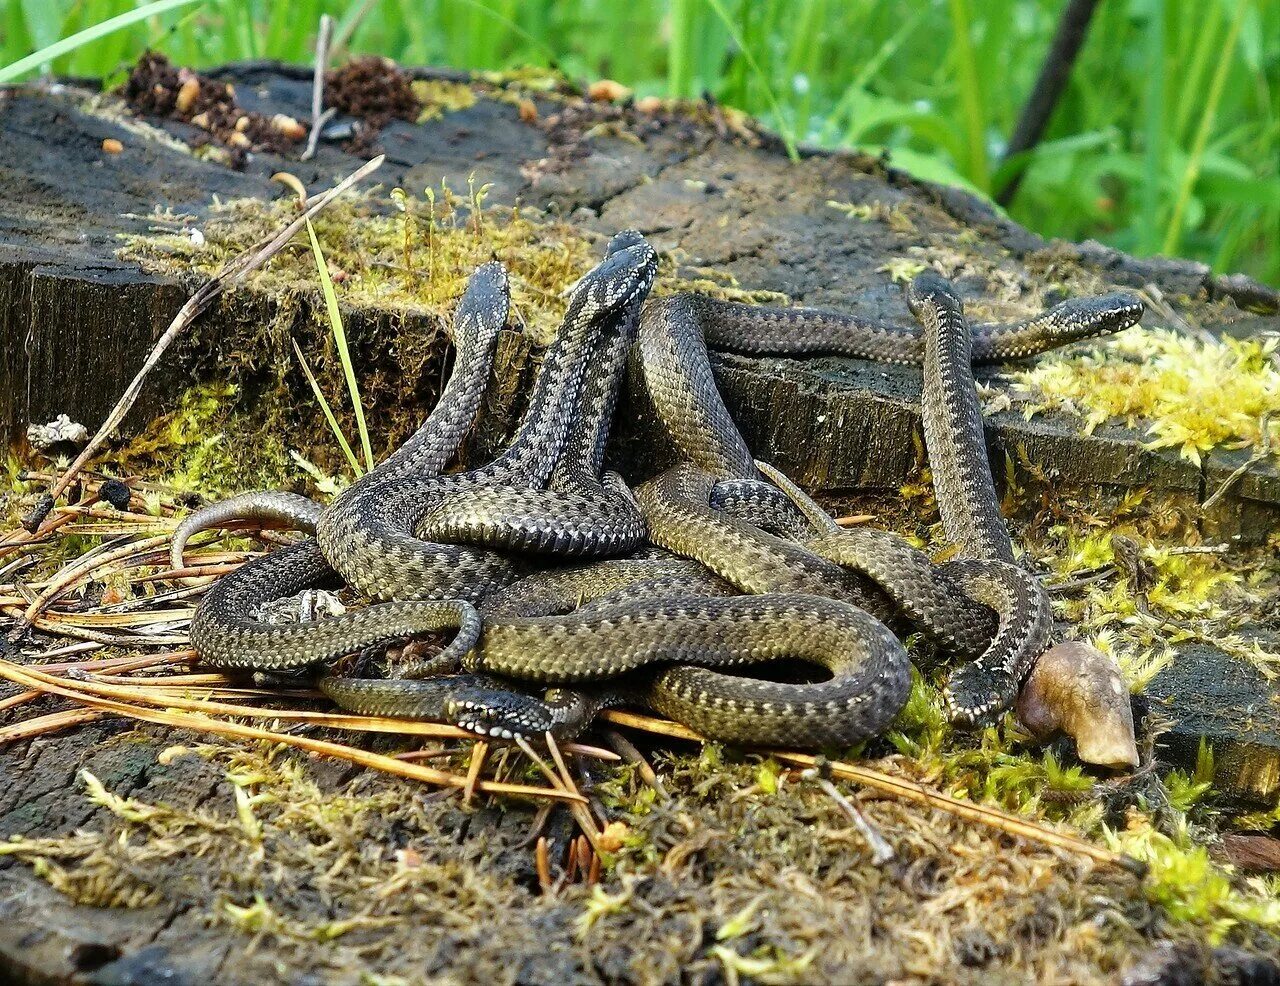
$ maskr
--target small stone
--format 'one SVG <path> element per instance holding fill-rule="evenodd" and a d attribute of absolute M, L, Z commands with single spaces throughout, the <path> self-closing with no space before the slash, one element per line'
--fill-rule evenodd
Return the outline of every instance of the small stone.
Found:
<path fill-rule="evenodd" d="M 588 90 L 588 96 L 591 100 L 599 102 L 612 102 L 624 99 L 630 96 L 632 91 L 622 84 L 610 79 L 601 79 L 591 84 Z"/>
<path fill-rule="evenodd" d="M 296 119 L 286 114 L 275 114 L 272 119 L 272 126 L 287 139 L 296 142 L 303 140 L 307 133 L 307 128 Z"/>
<path fill-rule="evenodd" d="M 324 128 L 321 133 L 321 139 L 326 142 L 333 143 L 338 143 L 352 140 L 355 136 L 355 127 L 352 121 L 340 121 Z"/>
<path fill-rule="evenodd" d="M 249 149 L 252 145 L 251 141 L 242 131 L 235 131 L 228 136 L 227 142 L 230 146 L 243 149 Z"/>
<path fill-rule="evenodd" d="M 189 122 L 193 125 L 205 130 L 210 130 L 210 120 L 207 112 L 202 112 L 193 116 Z"/>
<path fill-rule="evenodd" d="M 119 140 L 114 138 L 107 138 L 102 141 L 101 147 L 103 151 L 108 154 L 115 155 L 119 154 L 123 151 L 124 147 L 123 143 Z"/>
<path fill-rule="evenodd" d="M 646 114 L 654 114 L 661 111 L 664 105 L 663 101 L 660 97 L 651 95 L 642 98 L 636 102 L 635 107 L 637 111 Z"/>
<path fill-rule="evenodd" d="M 521 99 L 518 105 L 519 118 L 524 122 L 529 123 L 537 122 L 539 114 L 535 103 L 530 99 Z"/>
<path fill-rule="evenodd" d="M 180 113 L 185 115 L 192 110 L 200 91 L 200 83 L 196 77 L 190 76 L 183 82 L 178 91 L 175 102 L 175 109 Z"/>

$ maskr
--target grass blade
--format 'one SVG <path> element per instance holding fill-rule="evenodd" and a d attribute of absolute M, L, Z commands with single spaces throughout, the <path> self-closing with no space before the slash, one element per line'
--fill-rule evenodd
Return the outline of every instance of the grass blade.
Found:
<path fill-rule="evenodd" d="M 0 83 L 9 82 L 29 72 L 37 69 L 42 65 L 112 33 L 171 10 L 197 2 L 197 0 L 154 0 L 154 1 L 87 28 L 41 49 L 0 69 Z"/>
<path fill-rule="evenodd" d="M 306 226 L 312 247 L 331 325 L 352 403 L 367 469 L 373 469 L 374 461 L 359 389 L 336 296 L 324 256 L 312 225 L 309 219 Z"/>
<path fill-rule="evenodd" d="M 983 100 L 972 36 L 972 22 L 968 0 L 951 0 L 950 4 L 954 44 L 961 103 L 967 134 L 967 176 L 972 183 L 985 191 L 991 188 L 985 138 Z"/>
<path fill-rule="evenodd" d="M 355 455 L 343 433 L 334 413 L 323 393 L 296 340 L 291 340 L 296 356 L 318 402 L 341 448 L 353 469 L 357 478 L 365 472 Z"/>
<path fill-rule="evenodd" d="M 1239 0 L 1227 37 L 1222 46 L 1192 149 L 1183 172 L 1161 251 L 1166 255 L 1171 254 L 1177 249 L 1181 241 L 1186 208 L 1200 172 L 1209 138 L 1212 132 L 1218 109 L 1246 13 L 1251 5 L 1249 0 Z"/>
<path fill-rule="evenodd" d="M 722 22 L 742 54 L 748 65 L 760 83 L 775 119 L 789 158 L 793 161 L 799 160 L 794 130 L 782 111 L 780 104 L 768 79 L 760 67 L 752 51 L 746 44 L 741 33 L 720 0 L 707 0 L 707 2 Z"/>

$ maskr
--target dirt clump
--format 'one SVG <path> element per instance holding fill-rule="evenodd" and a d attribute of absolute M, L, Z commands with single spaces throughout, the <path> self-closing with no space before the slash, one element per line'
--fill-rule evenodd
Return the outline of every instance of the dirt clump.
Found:
<path fill-rule="evenodd" d="M 227 149 L 231 167 L 242 168 L 249 152 L 283 153 L 306 136 L 306 127 L 285 113 L 271 116 L 242 109 L 237 103 L 234 85 L 204 77 L 185 67 L 176 67 L 162 54 L 146 51 L 134 66 L 119 93 L 134 110 L 141 114 L 173 119 L 194 125 L 207 134 L 190 142 L 194 148 L 214 143 Z"/>

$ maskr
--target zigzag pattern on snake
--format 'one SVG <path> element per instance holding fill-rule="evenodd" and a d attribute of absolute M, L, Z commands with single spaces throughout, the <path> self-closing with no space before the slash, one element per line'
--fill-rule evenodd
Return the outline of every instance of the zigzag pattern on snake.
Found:
<path fill-rule="evenodd" d="M 964 660 L 946 693 L 955 720 L 969 723 L 1009 706 L 1028 667 L 1049 641 L 1048 606 L 1035 578 L 1015 564 L 988 466 L 970 363 L 1016 358 L 1135 323 L 1142 305 L 1125 294 L 1064 304 L 1020 325 L 968 327 L 958 298 L 937 275 L 921 275 L 907 292 L 920 332 L 827 312 L 761 309 L 687 295 L 643 303 L 654 278 L 655 254 L 639 234 L 629 230 L 611 240 L 604 261 L 574 286 L 560 333 L 542 362 L 524 419 L 506 451 L 483 469 L 441 476 L 478 404 L 506 308 L 505 279 L 489 264 L 473 277 L 455 320 L 456 370 L 435 411 L 409 443 L 325 509 L 273 493 L 234 499 L 191 518 L 175 541 L 176 554 L 190 532 L 254 512 L 283 524 L 314 529 L 317 537 L 273 553 L 225 578 L 206 594 L 192 623 L 192 641 L 211 664 L 272 669 L 322 664 L 385 639 L 456 625 L 460 632 L 443 654 L 395 679 L 323 677 L 320 686 L 338 703 L 356 711 L 444 718 L 496 737 L 576 732 L 603 706 L 626 701 L 652 707 L 714 738 L 743 743 L 818 746 L 851 742 L 882 731 L 905 701 L 909 682 L 907 655 L 884 621 L 919 629 L 942 651 Z M 947 535 L 965 559 L 938 567 L 889 532 L 840 529 L 781 474 L 757 467 L 715 388 L 706 343 L 747 352 L 828 352 L 923 365 L 926 444 Z M 665 427 L 689 461 L 631 492 L 616 475 L 599 473 L 622 372 L 636 333 L 646 383 Z M 334 572 L 381 602 L 332 620 L 268 628 L 252 619 L 253 606 L 334 576 Z M 825 668 L 826 680 L 771 681 L 767 664 L 786 657 Z M 491 675 L 532 683 L 573 685 L 540 698 L 508 689 Z"/>

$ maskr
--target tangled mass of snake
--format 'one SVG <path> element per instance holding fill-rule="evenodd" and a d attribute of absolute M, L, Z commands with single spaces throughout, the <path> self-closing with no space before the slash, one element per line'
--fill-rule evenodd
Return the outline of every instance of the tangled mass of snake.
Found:
<path fill-rule="evenodd" d="M 1017 561 L 992 480 L 972 366 L 1027 357 L 1066 343 L 1128 328 L 1142 316 L 1142 303 L 1126 294 L 1067 301 L 1021 324 L 970 326 L 953 287 L 932 271 L 916 276 L 905 297 L 919 328 L 905 328 L 832 312 L 738 304 L 690 294 L 649 299 L 658 257 L 639 232 L 625 230 L 608 243 L 605 258 L 573 286 L 560 330 L 541 361 L 523 418 L 503 452 L 482 468 L 445 473 L 480 407 L 509 302 L 507 274 L 496 261 L 473 272 L 452 323 L 456 367 L 428 419 L 402 447 L 325 506 L 286 492 L 247 493 L 194 513 L 174 538 L 175 568 L 187 539 L 198 530 L 246 518 L 307 533 L 213 583 L 192 619 L 191 640 L 209 666 L 316 677 L 320 689 L 339 706 L 358 713 L 446 720 L 487 738 L 571 738 L 609 705 L 652 709 L 711 738 L 744 745 L 811 747 L 846 745 L 884 732 L 909 696 L 912 666 L 900 637 L 919 633 L 919 653 L 949 666 L 943 697 L 954 723 L 984 722 L 1012 706 L 1021 683 L 1053 635 L 1049 600 L 1034 574 Z M 753 457 L 715 388 L 707 346 L 745 353 L 842 355 L 921 367 L 924 440 L 944 533 L 956 551 L 941 565 L 891 531 L 841 526 L 784 475 Z M 602 466 L 615 406 L 633 346 L 654 406 L 683 461 L 634 489 Z M 262 606 L 309 589 L 347 584 L 375 601 L 329 618 L 275 624 L 261 619 Z M 404 659 L 388 674 L 335 672 L 345 655 L 364 654 L 359 669 L 390 644 L 441 630 L 454 636 L 437 656 Z"/>

